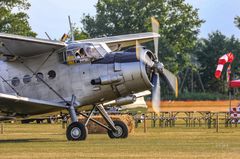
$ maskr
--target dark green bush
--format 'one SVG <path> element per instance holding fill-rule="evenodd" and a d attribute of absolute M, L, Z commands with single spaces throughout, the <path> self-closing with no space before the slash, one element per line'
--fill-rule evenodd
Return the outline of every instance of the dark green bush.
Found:
<path fill-rule="evenodd" d="M 214 93 L 192 93 L 188 92 L 190 93 L 183 93 L 179 94 L 179 96 L 177 98 L 172 95 L 165 96 L 163 95 L 161 96 L 161 100 L 178 100 L 176 101 L 183 100 L 228 100 L 229 98 L 230 97 L 226 94 Z M 151 100 L 151 96 L 149 96 L 144 99 L 148 100 Z M 237 100 L 237 97 L 232 97 L 232 99 L 236 98 Z"/>

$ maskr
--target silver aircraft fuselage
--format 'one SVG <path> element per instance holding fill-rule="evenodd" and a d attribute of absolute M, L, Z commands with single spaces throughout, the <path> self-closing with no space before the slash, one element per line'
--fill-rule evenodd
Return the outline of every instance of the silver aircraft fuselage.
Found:
<path fill-rule="evenodd" d="M 129 52 L 127 53 L 111 53 L 98 60 L 90 62 L 71 64 L 73 65 L 64 64 L 59 53 L 54 53 L 50 57 L 48 53 L 11 62 L 0 61 L 0 75 L 5 79 L 0 82 L 0 93 L 11 94 L 16 94 L 17 91 L 20 96 L 27 97 L 34 99 L 57 102 L 62 102 L 62 100 L 45 84 L 33 74 L 39 74 L 44 81 L 66 100 L 70 101 L 73 94 L 77 97 L 78 106 L 93 105 L 91 104 L 102 103 L 143 91 L 147 90 L 151 88 L 151 80 L 145 64 L 135 59 L 135 52 Z M 96 79 L 103 79 L 102 84 L 93 84 L 92 81 Z"/>

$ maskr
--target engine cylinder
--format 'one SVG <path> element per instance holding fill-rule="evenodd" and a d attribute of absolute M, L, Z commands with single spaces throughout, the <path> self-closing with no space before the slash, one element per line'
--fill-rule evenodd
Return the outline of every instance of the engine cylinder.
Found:
<path fill-rule="evenodd" d="M 115 100 L 115 102 L 117 106 L 131 104 L 135 102 L 136 100 L 136 96 L 134 95 L 129 95 L 131 96 L 122 97 Z"/>
<path fill-rule="evenodd" d="M 100 76 L 99 78 L 91 80 L 91 84 L 94 85 L 105 85 L 112 84 L 118 82 L 119 82 L 124 78 L 120 75 L 108 75 L 104 76 Z"/>

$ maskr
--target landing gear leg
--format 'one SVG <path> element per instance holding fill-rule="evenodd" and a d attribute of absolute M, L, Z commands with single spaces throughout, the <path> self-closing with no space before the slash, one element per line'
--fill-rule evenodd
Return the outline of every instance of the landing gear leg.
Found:
<path fill-rule="evenodd" d="M 124 122 L 120 121 L 112 121 L 112 120 L 107 113 L 102 105 L 99 105 L 95 107 L 98 109 L 100 113 L 107 123 L 109 125 L 110 129 L 108 129 L 108 136 L 111 138 L 127 138 L 128 136 L 128 128 Z"/>
<path fill-rule="evenodd" d="M 68 109 L 69 113 L 70 114 L 72 123 L 67 127 L 66 136 L 68 140 L 73 141 L 85 140 L 87 137 L 88 131 L 84 124 L 83 124 L 79 122 L 78 121 L 78 120 L 74 106 L 74 105 L 76 98 L 74 95 L 72 97 L 71 104 Z"/>

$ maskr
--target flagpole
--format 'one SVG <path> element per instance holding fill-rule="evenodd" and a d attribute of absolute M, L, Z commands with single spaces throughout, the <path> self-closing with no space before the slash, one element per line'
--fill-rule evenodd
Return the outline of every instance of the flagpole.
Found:
<path fill-rule="evenodd" d="M 232 94 L 231 89 L 232 91 L 230 83 L 231 79 L 231 63 L 230 63 L 227 70 L 227 82 L 229 94 L 229 118 L 231 115 L 232 108 L 231 104 L 232 102 L 231 103 L 232 98 Z"/>
<path fill-rule="evenodd" d="M 231 102 L 232 99 L 231 88 L 232 90 L 231 85 L 231 80 L 230 76 L 231 72 L 231 63 L 233 62 L 234 58 L 234 54 L 231 53 L 233 52 L 230 52 L 222 56 L 218 59 L 218 62 L 217 67 L 215 72 L 215 76 L 218 80 L 221 76 L 221 75 L 223 68 L 226 63 L 229 63 L 229 65 L 226 72 L 227 80 L 228 89 L 229 97 L 229 112 L 230 112 L 229 114 L 231 115 L 231 107 L 232 109 Z"/>

